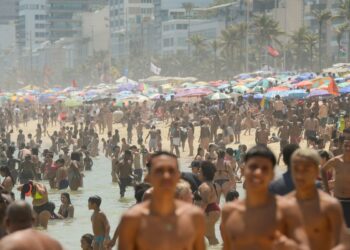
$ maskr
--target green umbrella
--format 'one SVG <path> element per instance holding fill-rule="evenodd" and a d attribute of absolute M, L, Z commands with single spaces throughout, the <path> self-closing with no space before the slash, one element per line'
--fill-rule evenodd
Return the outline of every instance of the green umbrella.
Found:
<path fill-rule="evenodd" d="M 343 88 L 349 86 L 350 84 L 350 82 L 345 82 L 341 83 L 337 84 L 337 85 L 339 88 Z"/>
<path fill-rule="evenodd" d="M 223 93 L 215 93 L 211 95 L 208 98 L 208 99 L 213 101 L 220 100 L 231 99 L 231 96 L 227 95 Z"/>
<path fill-rule="evenodd" d="M 66 99 L 63 104 L 66 107 L 78 107 L 83 105 L 83 101 L 81 99 L 77 99 L 69 98 L 70 99 Z"/>

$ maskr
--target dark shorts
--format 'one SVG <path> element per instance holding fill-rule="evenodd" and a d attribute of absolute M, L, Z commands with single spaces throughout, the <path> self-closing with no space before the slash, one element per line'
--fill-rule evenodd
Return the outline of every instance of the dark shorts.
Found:
<path fill-rule="evenodd" d="M 68 180 L 66 179 L 62 180 L 61 180 L 59 184 L 59 190 L 65 189 L 68 188 L 69 184 Z"/>
<path fill-rule="evenodd" d="M 283 112 L 281 111 L 275 111 L 274 113 L 274 117 L 277 119 L 283 119 Z"/>
<path fill-rule="evenodd" d="M 316 135 L 316 131 L 308 130 L 306 130 L 305 133 L 305 138 L 308 139 L 311 137 L 316 137 L 317 133 Z"/>
<path fill-rule="evenodd" d="M 54 214 L 55 207 L 54 203 L 50 202 L 47 202 L 47 203 L 40 206 L 33 206 L 33 209 L 37 215 L 38 215 L 44 211 L 46 211 L 50 212 L 51 215 Z"/>
<path fill-rule="evenodd" d="M 288 145 L 289 141 L 288 143 L 288 140 L 281 140 L 280 143 L 280 151 L 282 152 L 285 146 Z"/>
<path fill-rule="evenodd" d="M 341 205 L 343 210 L 344 218 L 346 224 L 349 229 L 350 227 L 350 198 L 346 199 L 342 198 L 338 198 L 339 201 Z"/>

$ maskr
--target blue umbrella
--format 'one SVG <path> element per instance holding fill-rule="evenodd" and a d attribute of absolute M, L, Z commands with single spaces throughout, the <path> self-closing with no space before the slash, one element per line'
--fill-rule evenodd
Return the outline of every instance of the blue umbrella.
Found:
<path fill-rule="evenodd" d="M 281 96 L 284 99 L 302 99 L 304 98 L 309 94 L 305 91 L 307 90 L 301 89 L 297 89 L 295 90 L 289 90 L 282 93 Z"/>
<path fill-rule="evenodd" d="M 306 97 L 308 98 L 322 96 L 330 95 L 328 91 L 327 90 L 319 89 L 315 89 L 317 90 L 312 90 L 310 94 Z"/>
<path fill-rule="evenodd" d="M 339 91 L 341 94 L 345 94 L 350 93 L 350 86 L 346 86 L 348 87 L 341 88 Z"/>

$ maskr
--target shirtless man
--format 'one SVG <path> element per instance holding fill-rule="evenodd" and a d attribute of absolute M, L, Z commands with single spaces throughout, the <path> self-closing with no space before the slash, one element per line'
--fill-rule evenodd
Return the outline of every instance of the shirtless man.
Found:
<path fill-rule="evenodd" d="M 329 194 L 329 187 L 327 177 L 327 171 L 335 170 L 334 195 L 340 202 L 342 206 L 345 220 L 346 224 L 349 229 L 350 225 L 350 184 L 349 186 L 350 180 L 350 137 L 346 136 L 344 141 L 343 148 L 343 154 L 335 157 L 328 161 L 322 168 L 322 178 L 325 189 Z"/>
<path fill-rule="evenodd" d="M 150 199 L 140 204 L 134 206 L 123 215 L 120 225 L 120 234 L 118 250 L 132 250 L 136 249 L 141 250 L 176 250 L 180 249 L 185 250 L 205 250 L 205 245 L 204 240 L 205 222 L 203 213 L 200 209 L 182 201 L 175 200 L 174 197 L 177 183 L 180 178 L 179 166 L 175 155 L 165 152 L 157 152 L 149 159 L 149 180 L 153 187 L 153 191 Z"/>
<path fill-rule="evenodd" d="M 283 121 L 283 124 L 279 129 L 277 134 L 279 138 L 280 136 L 280 152 L 277 163 L 279 164 L 280 159 L 282 155 L 283 150 L 286 145 L 288 145 L 289 141 L 290 133 L 290 129 L 287 121 Z"/>
<path fill-rule="evenodd" d="M 62 246 L 55 240 L 41 232 L 33 229 L 32 228 L 34 221 L 32 210 L 29 204 L 23 201 L 16 201 L 9 205 L 6 215 L 6 219 L 5 223 L 9 235 L 3 238 L 0 242 L 0 250 L 15 250 L 19 249 L 24 250 L 44 250 L 48 249 L 53 250 L 63 250 Z"/>
<path fill-rule="evenodd" d="M 315 114 L 313 113 L 311 113 L 309 118 L 306 119 L 304 123 L 305 131 L 305 139 L 307 140 L 311 137 L 316 137 L 319 127 L 319 122 L 317 118 L 315 118 Z M 309 146 L 309 141 L 308 144 Z"/>
<path fill-rule="evenodd" d="M 255 140 L 256 144 L 264 145 L 266 146 L 268 142 L 268 138 L 270 134 L 269 128 L 268 130 L 266 127 L 266 126 L 265 122 L 261 122 L 261 128 L 258 128 L 256 131 Z"/>
<path fill-rule="evenodd" d="M 91 217 L 92 225 L 94 236 L 93 246 L 93 250 L 102 250 L 107 249 L 103 246 L 108 243 L 109 239 L 110 226 L 107 218 L 105 214 L 105 213 L 100 210 L 100 207 L 102 200 L 99 196 L 93 196 L 89 198 L 88 202 L 88 206 L 90 210 L 94 210 L 94 211 Z"/>
<path fill-rule="evenodd" d="M 289 202 L 284 198 L 271 195 L 268 190 L 269 184 L 274 176 L 274 167 L 276 164 L 276 159 L 271 150 L 264 146 L 258 145 L 249 150 L 245 157 L 245 169 L 244 173 L 246 182 L 246 199 L 236 201 L 225 205 L 222 211 L 221 233 L 224 243 L 224 250 L 269 250 L 276 249 L 280 250 L 289 249 L 308 249 L 308 240 L 297 213 L 295 211 L 296 207 Z"/>
<path fill-rule="evenodd" d="M 341 206 L 337 200 L 322 191 L 318 190 L 315 185 L 319 173 L 320 157 L 317 151 L 310 149 L 299 149 L 293 153 L 292 160 L 291 159 L 292 174 L 296 189 L 296 191 L 291 193 L 289 196 L 296 205 L 301 215 L 302 221 L 309 240 L 311 250 L 327 250 L 332 249 L 341 243 L 340 240 L 341 233 L 345 231 L 345 227 L 343 217 Z"/>

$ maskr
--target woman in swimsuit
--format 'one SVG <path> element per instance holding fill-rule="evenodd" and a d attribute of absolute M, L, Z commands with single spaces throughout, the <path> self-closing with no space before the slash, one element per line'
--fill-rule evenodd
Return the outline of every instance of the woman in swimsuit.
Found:
<path fill-rule="evenodd" d="M 60 207 L 58 212 L 58 216 L 60 219 L 73 218 L 74 216 L 74 207 L 71 202 L 69 193 L 62 193 L 61 196 L 61 201 L 62 203 Z"/>
<path fill-rule="evenodd" d="M 236 182 L 235 184 L 235 179 L 234 170 L 229 161 L 225 161 L 225 151 L 219 149 L 218 154 L 218 158 L 216 162 L 216 171 L 214 179 L 214 181 L 218 186 L 218 201 L 219 203 L 220 199 L 221 194 L 223 194 L 225 198 L 227 194 L 232 188 L 235 188 Z"/>
<path fill-rule="evenodd" d="M 205 212 L 206 218 L 206 235 L 205 235 L 208 240 L 210 245 L 216 245 L 219 243 L 215 233 L 215 225 L 220 217 L 220 208 L 217 202 L 218 198 L 218 194 L 217 191 L 218 187 L 213 181 L 215 173 L 215 167 L 213 163 L 209 161 L 203 161 L 200 166 L 199 177 L 203 182 L 199 187 L 196 196 L 200 206 Z"/>
<path fill-rule="evenodd" d="M 10 171 L 8 167 L 3 166 L 3 167 L 0 168 L 0 173 L 3 178 L 4 176 L 4 179 L 1 184 L 2 189 L 10 193 L 12 190 L 14 186 L 15 182 L 12 176 L 11 175 Z"/>
<path fill-rule="evenodd" d="M 195 156 L 194 160 L 199 161 L 203 161 L 204 159 L 204 153 L 205 153 L 203 148 L 199 147 L 198 147 L 196 156 Z"/>
<path fill-rule="evenodd" d="M 210 144 L 209 147 L 209 149 L 205 156 L 205 160 L 208 161 L 210 161 L 215 164 L 216 160 L 217 160 L 216 145 L 214 144 Z"/>

